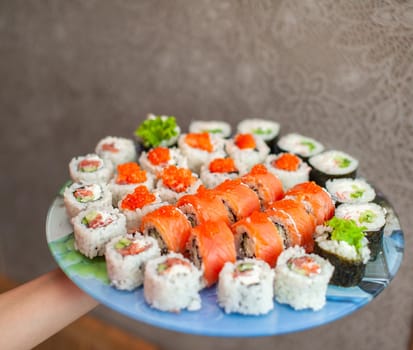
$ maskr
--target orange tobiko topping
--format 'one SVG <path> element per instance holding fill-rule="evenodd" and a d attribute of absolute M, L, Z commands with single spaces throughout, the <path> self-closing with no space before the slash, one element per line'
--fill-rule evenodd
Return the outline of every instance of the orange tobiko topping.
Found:
<path fill-rule="evenodd" d="M 298 169 L 301 162 L 300 158 L 293 154 L 289 153 L 284 153 L 275 160 L 272 163 L 273 166 L 278 169 L 289 171 L 295 171 Z"/>
<path fill-rule="evenodd" d="M 250 172 L 251 175 L 258 175 L 267 174 L 268 172 L 268 171 L 267 167 L 263 164 L 258 164 L 254 165 Z"/>
<path fill-rule="evenodd" d="M 157 147 L 150 150 L 147 155 L 149 161 L 154 165 L 158 165 L 167 163 L 170 159 L 170 152 L 168 148 L 164 147 Z"/>
<path fill-rule="evenodd" d="M 135 188 L 134 192 L 129 194 L 124 197 L 121 203 L 121 208 L 123 209 L 130 210 L 141 209 L 142 207 L 155 201 L 156 197 L 154 194 L 150 193 L 146 186 L 139 186 Z"/>
<path fill-rule="evenodd" d="M 190 186 L 195 183 L 196 179 L 191 170 L 184 168 L 179 168 L 175 166 L 169 166 L 164 168 L 160 176 L 164 185 L 169 188 L 179 193 L 184 191 Z"/>
<path fill-rule="evenodd" d="M 253 149 L 256 147 L 256 143 L 255 139 L 253 135 L 249 133 L 244 133 L 246 134 L 239 134 L 236 136 L 234 141 L 237 147 L 241 149 Z"/>
<path fill-rule="evenodd" d="M 229 173 L 238 172 L 238 170 L 233 159 L 231 158 L 215 158 L 209 165 L 209 171 L 213 173 Z"/>
<path fill-rule="evenodd" d="M 207 131 L 202 133 L 188 133 L 185 138 L 185 142 L 191 147 L 200 149 L 208 152 L 212 152 L 213 150 L 213 146 L 211 142 L 210 135 Z"/>
<path fill-rule="evenodd" d="M 134 162 L 124 163 L 117 166 L 117 173 L 116 184 L 129 184 L 142 183 L 146 181 L 147 179 L 146 171 L 141 169 L 137 163 Z"/>

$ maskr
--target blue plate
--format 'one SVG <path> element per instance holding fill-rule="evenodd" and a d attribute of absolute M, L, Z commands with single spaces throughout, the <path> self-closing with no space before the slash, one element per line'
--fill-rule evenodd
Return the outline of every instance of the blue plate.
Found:
<path fill-rule="evenodd" d="M 387 211 L 387 222 L 384 230 L 383 247 L 376 260 L 367 264 L 365 276 L 359 286 L 350 288 L 345 288 L 329 286 L 327 293 L 327 301 L 325 307 L 318 311 L 307 310 L 297 311 L 288 306 L 275 302 L 273 311 L 264 316 L 247 316 L 235 314 L 225 314 L 216 301 L 216 291 L 214 287 L 201 291 L 202 308 L 196 312 L 183 311 L 179 313 L 169 313 L 156 310 L 148 306 L 144 300 L 142 287 L 130 292 L 120 291 L 110 286 L 107 275 L 105 261 L 103 257 L 91 260 L 78 253 L 74 248 L 74 240 L 72 227 L 66 214 L 62 198 L 58 196 L 51 205 L 47 218 L 46 227 L 47 239 L 52 255 L 60 267 L 75 284 L 98 301 L 110 308 L 133 319 L 158 327 L 185 333 L 210 336 L 239 337 L 269 336 L 295 332 L 326 324 L 343 317 L 366 305 L 388 285 L 398 271 L 402 260 L 404 248 L 404 237 L 399 225 L 399 221 L 392 207 L 383 197 L 379 198 L 380 203 Z"/>

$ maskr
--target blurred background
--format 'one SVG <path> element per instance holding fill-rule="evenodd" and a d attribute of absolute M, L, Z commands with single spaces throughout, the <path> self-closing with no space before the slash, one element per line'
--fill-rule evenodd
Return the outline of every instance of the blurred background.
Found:
<path fill-rule="evenodd" d="M 133 132 L 148 113 L 175 115 L 184 132 L 190 121 L 197 119 L 223 119 L 234 125 L 242 119 L 254 117 L 273 119 L 281 124 L 281 134 L 294 131 L 316 138 L 328 146 L 343 150 L 359 159 L 361 173 L 386 195 L 399 215 L 406 241 L 404 262 L 395 279 L 373 302 L 350 316 L 319 328 L 285 336 L 246 339 L 208 338 L 175 333 L 132 321 L 101 306 L 93 315 L 164 349 L 247 349 L 255 347 L 262 349 L 407 349 L 413 316 L 412 200 L 413 142 L 413 7 L 412 1 L 390 0 L 289 0 L 189 1 L 146 0 L 114 1 L 81 0 L 62 1 L 0 0 L 0 39 L 1 193 L 0 274 L 21 283 L 57 267 L 46 246 L 45 223 L 48 208 L 61 186 L 68 178 L 68 164 L 71 158 L 92 151 L 99 140 L 107 135 L 133 137 Z"/>

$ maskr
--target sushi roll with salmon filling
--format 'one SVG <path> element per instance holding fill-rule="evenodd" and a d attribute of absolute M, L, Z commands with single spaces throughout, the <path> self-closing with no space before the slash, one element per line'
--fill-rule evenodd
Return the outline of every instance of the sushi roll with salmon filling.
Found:
<path fill-rule="evenodd" d="M 217 158 L 213 159 L 210 163 L 201 167 L 200 174 L 200 178 L 204 185 L 208 188 L 213 188 L 219 185 L 226 180 L 230 179 L 234 179 L 239 177 L 239 171 L 235 164 L 235 161 L 229 157 L 224 158 Z"/>
<path fill-rule="evenodd" d="M 95 149 L 95 153 L 97 154 L 102 158 L 109 159 L 115 167 L 120 164 L 130 162 L 136 161 L 137 156 L 135 144 L 132 140 L 124 138 L 108 136 L 98 142 Z"/>
<path fill-rule="evenodd" d="M 108 242 L 105 247 L 105 256 L 107 271 L 111 285 L 120 290 L 126 290 L 130 291 L 142 285 L 144 278 L 144 268 L 147 261 L 160 256 L 160 250 L 156 240 L 151 237 L 145 237 L 139 234 L 115 237 Z"/>
<path fill-rule="evenodd" d="M 281 181 L 283 185 L 283 189 L 286 191 L 297 184 L 308 181 L 311 169 L 306 162 L 305 162 L 300 158 L 292 153 L 281 153 L 277 155 L 270 154 L 266 159 L 265 163 L 270 172 L 277 176 Z"/>
<path fill-rule="evenodd" d="M 143 148 L 147 150 L 151 148 L 160 146 L 165 147 L 171 147 L 176 144 L 178 139 L 180 135 L 181 130 L 179 126 L 177 125 L 175 116 L 171 116 L 148 114 L 147 118 L 143 121 L 135 131 L 135 134 L 143 145 Z"/>
<path fill-rule="evenodd" d="M 113 174 L 114 169 L 112 164 L 108 159 L 103 159 L 96 154 L 88 154 L 86 155 L 72 158 L 69 164 L 69 171 L 71 178 L 74 182 L 80 182 L 89 184 L 98 183 L 96 184 L 108 183 L 111 178 Z"/>
<path fill-rule="evenodd" d="M 329 260 L 331 264 L 335 266 L 334 273 L 331 280 L 332 284 L 344 287 L 349 287 L 358 285 L 361 281 L 364 275 L 366 265 L 370 258 L 370 251 L 368 247 L 368 241 L 363 232 L 366 227 L 360 227 L 352 220 L 342 219 L 335 216 L 324 225 L 317 227 L 315 242 L 315 253 Z"/>
<path fill-rule="evenodd" d="M 206 132 L 224 138 L 230 137 L 231 133 L 231 126 L 228 122 L 212 120 L 207 121 L 201 120 L 196 121 L 192 121 L 189 126 L 189 133 L 201 133 Z"/>
<path fill-rule="evenodd" d="M 339 218 L 354 220 L 359 227 L 364 227 L 364 233 L 368 241 L 368 246 L 370 250 L 370 260 L 375 260 L 382 248 L 383 233 L 386 222 L 386 209 L 375 203 L 361 203 L 359 204 L 342 204 L 337 207 L 335 216 Z"/>
<path fill-rule="evenodd" d="M 96 208 L 103 207 L 112 208 L 112 195 L 108 188 L 106 184 L 92 184 L 74 183 L 65 188 L 63 196 L 66 211 L 69 217 L 73 217 L 77 215 L 80 211 L 85 210 L 89 208 Z"/>
<path fill-rule="evenodd" d="M 283 238 L 275 224 L 271 220 L 266 213 L 256 211 L 249 216 L 235 223 L 232 227 L 234 234 L 235 245 L 237 254 L 237 258 L 241 259 L 248 258 L 254 258 L 262 260 L 269 264 L 272 267 L 274 267 L 279 256 L 284 249 L 284 245 Z"/>
<path fill-rule="evenodd" d="M 172 205 L 164 205 L 150 212 L 142 217 L 140 232 L 146 235 L 154 237 L 158 242 L 162 254 L 166 254 L 170 251 L 179 253 L 183 253 L 186 248 L 186 244 L 190 235 L 191 225 L 184 213 L 176 207 Z"/>
<path fill-rule="evenodd" d="M 351 204 L 372 202 L 375 199 L 376 195 L 374 188 L 363 179 L 359 178 L 355 179 L 347 178 L 340 179 L 327 180 L 326 185 L 326 189 L 331 195 L 336 204 L 345 203 Z"/>
<path fill-rule="evenodd" d="M 201 281 L 201 272 L 188 260 L 180 254 L 170 253 L 167 255 L 153 259 L 147 262 L 144 275 L 144 297 L 146 302 L 152 307 L 163 311 L 178 312 L 184 309 L 191 311 L 195 311 L 201 309 L 201 300 L 199 292 L 202 288 Z"/>
<path fill-rule="evenodd" d="M 242 174 L 249 172 L 254 165 L 264 162 L 266 158 L 270 151 L 270 149 L 264 141 L 260 138 L 256 137 L 250 133 L 241 133 L 243 134 L 238 134 L 232 139 L 228 140 L 226 146 L 226 150 L 229 156 L 234 159 L 236 165 Z"/>
<path fill-rule="evenodd" d="M 246 119 L 240 122 L 237 127 L 237 133 L 242 134 L 248 133 L 252 134 L 256 137 L 261 139 L 267 144 L 270 149 L 274 151 L 276 143 L 277 143 L 280 129 L 280 124 L 274 121 L 263 119 L 255 118 L 253 119 Z"/>
<path fill-rule="evenodd" d="M 250 172 L 245 175 L 241 177 L 241 182 L 245 184 L 249 187 L 256 192 L 260 200 L 261 208 L 265 208 L 270 203 L 280 200 L 284 195 L 283 187 L 282 183 L 278 177 L 269 171 L 265 165 L 261 164 L 257 164 L 252 168 Z"/>
<path fill-rule="evenodd" d="M 127 232 L 132 233 L 140 229 L 141 221 L 142 217 L 162 205 L 164 205 L 167 203 L 162 203 L 160 197 L 155 193 L 151 193 L 146 186 L 137 186 L 132 193 L 128 194 L 119 201 L 118 206 L 120 212 L 124 214 L 126 218 Z"/>
<path fill-rule="evenodd" d="M 117 171 L 113 179 L 108 184 L 110 190 L 112 194 L 112 206 L 117 207 L 120 200 L 128 194 L 133 193 L 136 187 L 140 186 L 144 186 L 151 190 L 153 189 L 154 178 L 153 175 L 142 169 L 140 167 L 136 162 L 132 162 L 128 163 L 124 163 L 117 166 Z"/>
<path fill-rule="evenodd" d="M 221 221 L 209 221 L 191 229 L 190 236 L 187 243 L 185 255 L 203 272 L 203 284 L 209 287 L 218 282 L 219 273 L 226 262 L 235 262 L 236 258 L 236 254 L 234 242 L 234 236 L 228 225 Z"/>
<path fill-rule="evenodd" d="M 104 255 L 106 243 L 114 237 L 126 234 L 126 219 L 123 214 L 119 213 L 118 209 L 99 208 L 99 209 L 91 208 L 81 212 L 71 220 L 73 225 L 75 242 L 75 248 L 82 254 L 91 259 L 95 257 Z"/>
<path fill-rule="evenodd" d="M 315 254 L 306 254 L 302 247 L 291 247 L 286 250 L 280 255 L 275 269 L 274 290 L 275 297 L 278 302 L 289 305 L 296 310 L 308 309 L 319 310 L 323 308 L 326 302 L 326 296 L 328 284 L 332 276 L 335 267 L 327 260 Z"/>
<path fill-rule="evenodd" d="M 181 168 L 174 166 L 168 166 L 160 173 L 158 177 L 159 179 L 156 186 L 156 191 L 159 195 L 162 200 L 171 204 L 175 204 L 179 198 L 187 194 L 191 194 L 195 193 L 202 184 L 202 183 L 198 176 L 189 169 L 185 168 Z"/>
<path fill-rule="evenodd" d="M 237 313 L 247 315 L 261 315 L 266 314 L 274 308 L 274 303 L 273 299 L 274 295 L 273 287 L 274 279 L 274 272 L 266 262 L 253 259 L 243 259 L 234 263 L 226 262 L 219 275 L 219 280 L 217 288 L 217 294 L 218 304 L 224 309 L 226 313 Z"/>
<path fill-rule="evenodd" d="M 309 163 L 312 168 L 310 175 L 310 180 L 315 181 L 319 185 L 325 187 L 327 181 L 330 180 L 340 178 L 356 178 L 359 161 L 345 152 L 334 150 L 329 150 L 314 156 L 309 159 Z"/>
<path fill-rule="evenodd" d="M 164 147 L 156 147 L 142 153 L 139 159 L 139 163 L 142 168 L 147 171 L 150 172 L 156 176 L 167 166 L 174 165 L 178 167 L 187 168 L 188 166 L 186 157 L 183 156 L 178 148 L 174 147 L 170 148 Z"/>
<path fill-rule="evenodd" d="M 189 168 L 196 173 L 200 173 L 201 166 L 208 163 L 215 158 L 222 158 L 226 156 L 224 148 L 226 140 L 218 136 L 205 132 L 201 133 L 189 133 L 181 135 L 178 141 L 178 146 L 182 153 L 187 159 Z"/>
<path fill-rule="evenodd" d="M 297 155 L 301 158 L 306 161 L 311 157 L 324 151 L 324 147 L 321 143 L 314 139 L 297 133 L 291 133 L 285 135 L 281 137 L 277 143 L 277 148 L 278 150 L 274 153 L 292 153 Z"/>

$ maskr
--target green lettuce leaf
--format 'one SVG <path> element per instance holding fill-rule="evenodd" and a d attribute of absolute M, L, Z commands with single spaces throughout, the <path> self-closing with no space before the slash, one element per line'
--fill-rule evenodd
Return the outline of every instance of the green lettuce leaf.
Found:
<path fill-rule="evenodd" d="M 366 226 L 359 227 L 354 220 L 344 219 L 334 217 L 325 223 L 333 229 L 331 235 L 331 239 L 339 241 L 344 241 L 353 246 L 359 251 L 362 247 L 362 242 L 364 235 L 364 230 L 366 230 Z"/>
<path fill-rule="evenodd" d="M 156 147 L 160 145 L 162 141 L 166 141 L 178 135 L 178 130 L 175 117 L 171 116 L 164 118 L 160 116 L 156 116 L 155 118 L 149 118 L 144 121 L 135 131 L 135 135 L 141 138 L 143 143 L 145 147 Z"/>

